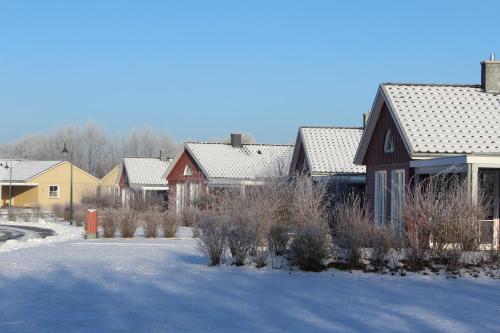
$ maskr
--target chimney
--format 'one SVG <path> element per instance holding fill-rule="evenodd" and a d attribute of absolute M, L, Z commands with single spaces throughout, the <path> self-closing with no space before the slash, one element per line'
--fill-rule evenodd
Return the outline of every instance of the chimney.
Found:
<path fill-rule="evenodd" d="M 481 62 L 481 86 L 486 93 L 500 94 L 500 61 L 495 60 L 495 54 L 491 54 L 490 59 L 485 61 Z"/>
<path fill-rule="evenodd" d="M 168 161 L 168 156 L 166 151 L 164 150 L 160 150 L 160 157 L 159 157 L 161 161 Z"/>
<path fill-rule="evenodd" d="M 235 148 L 241 148 L 242 146 L 241 138 L 241 134 L 237 134 L 233 133 L 231 135 L 231 146 Z"/>
<path fill-rule="evenodd" d="M 363 129 L 367 128 L 366 127 L 367 121 L 369 117 L 369 112 L 365 113 L 363 115 Z"/>

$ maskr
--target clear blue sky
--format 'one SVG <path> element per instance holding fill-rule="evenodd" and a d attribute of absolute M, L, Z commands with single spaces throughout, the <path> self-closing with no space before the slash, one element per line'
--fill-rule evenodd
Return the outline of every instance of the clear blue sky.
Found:
<path fill-rule="evenodd" d="M 200 140 L 227 136 L 230 131 L 250 132 L 261 142 L 286 143 L 294 140 L 297 128 L 302 125 L 361 126 L 362 113 L 370 109 L 378 84 L 385 81 L 478 83 L 480 79 L 479 62 L 493 52 L 500 54 L 500 1 L 463 2 L 455 1 L 270 1 L 79 1 L 16 1 L 0 0 L 0 107 L 1 121 L 0 142 L 6 142 L 28 133 L 44 131 L 66 124 L 93 120 L 101 123 L 112 132 L 125 131 L 146 124 L 167 131 L 177 140 L 191 139 Z"/>

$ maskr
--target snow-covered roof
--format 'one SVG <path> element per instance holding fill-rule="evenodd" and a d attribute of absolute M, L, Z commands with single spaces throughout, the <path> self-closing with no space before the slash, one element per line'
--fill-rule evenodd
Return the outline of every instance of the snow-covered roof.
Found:
<path fill-rule="evenodd" d="M 327 127 L 300 127 L 297 141 L 297 145 L 294 154 L 299 154 L 300 146 L 303 147 L 311 175 L 358 174 L 364 174 L 366 171 L 364 166 L 355 165 L 353 160 L 363 132 L 363 128 Z"/>
<path fill-rule="evenodd" d="M 158 158 L 140 157 L 127 157 L 123 159 L 123 163 L 128 179 L 130 185 L 149 185 L 153 186 L 158 185 L 167 185 L 167 181 L 163 176 L 170 164 L 171 160 L 163 161 Z"/>
<path fill-rule="evenodd" d="M 211 143 L 189 142 L 185 144 L 185 149 L 189 152 L 200 168 L 208 178 L 243 179 L 251 180 L 268 177 L 274 177 L 287 174 L 294 146 L 288 145 L 254 144 L 244 144 L 240 147 L 234 147 L 230 144 L 220 143 Z"/>
<path fill-rule="evenodd" d="M 420 155 L 473 154 L 500 154 L 500 95 L 485 92 L 479 85 L 385 83 L 380 86 L 360 148 L 356 157 L 356 162 L 360 163 L 365 153 L 382 105 L 386 103 L 397 126 L 409 152 L 410 156 Z"/>
<path fill-rule="evenodd" d="M 0 170 L 0 181 L 10 181 L 10 170 L 5 168 L 6 162 L 9 167 L 12 167 L 12 181 L 26 181 L 47 170 L 63 162 L 64 161 L 43 161 L 21 160 L 0 160 L 1 165 Z"/>

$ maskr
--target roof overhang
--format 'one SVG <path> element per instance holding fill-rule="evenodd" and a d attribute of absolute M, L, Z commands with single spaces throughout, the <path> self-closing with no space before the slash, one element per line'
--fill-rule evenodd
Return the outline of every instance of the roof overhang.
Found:
<path fill-rule="evenodd" d="M 324 179 L 330 181 L 335 181 L 354 182 L 362 182 L 362 183 L 366 182 L 366 175 L 364 174 L 312 174 L 311 177 L 316 180 L 320 180 Z"/>
<path fill-rule="evenodd" d="M 40 185 L 37 183 L 29 183 L 14 181 L 10 182 L 8 181 L 1 181 L 0 184 L 0 186 L 21 186 L 32 187 Z"/>
<path fill-rule="evenodd" d="M 427 158 L 423 159 L 413 160 L 410 163 L 410 167 L 415 169 L 415 174 L 444 173 L 462 173 L 467 171 L 467 165 L 473 164 L 481 168 L 500 168 L 500 155 L 464 154 L 466 155 L 457 155 L 445 157 Z"/>
<path fill-rule="evenodd" d="M 383 83 L 379 87 L 367 121 L 365 125 L 364 131 L 353 162 L 358 165 L 362 165 L 378 120 L 384 104 L 388 107 L 389 113 L 397 128 L 400 135 L 403 140 L 406 150 L 411 158 L 413 155 L 413 150 L 411 146 L 410 141 L 402 126 L 398 116 L 394 110 L 394 106 L 389 98 Z"/>

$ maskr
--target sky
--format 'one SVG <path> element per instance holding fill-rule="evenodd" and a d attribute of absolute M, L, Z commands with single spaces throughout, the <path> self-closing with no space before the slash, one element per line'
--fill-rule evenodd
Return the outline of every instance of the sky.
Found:
<path fill-rule="evenodd" d="M 362 126 L 362 113 L 370 111 L 379 83 L 387 82 L 480 83 L 480 62 L 496 52 L 500 58 L 499 19 L 500 1 L 257 1 L 91 1 L 18 1 L 0 0 L 0 143 L 12 141 L 27 134 L 47 131 L 69 124 L 83 124 L 88 121 L 100 123 L 111 133 L 122 133 L 138 127 L 148 126 L 167 132 L 177 140 L 206 140 L 228 136 L 232 132 L 250 133 L 261 143 L 289 143 L 294 141 L 299 126 Z"/>

